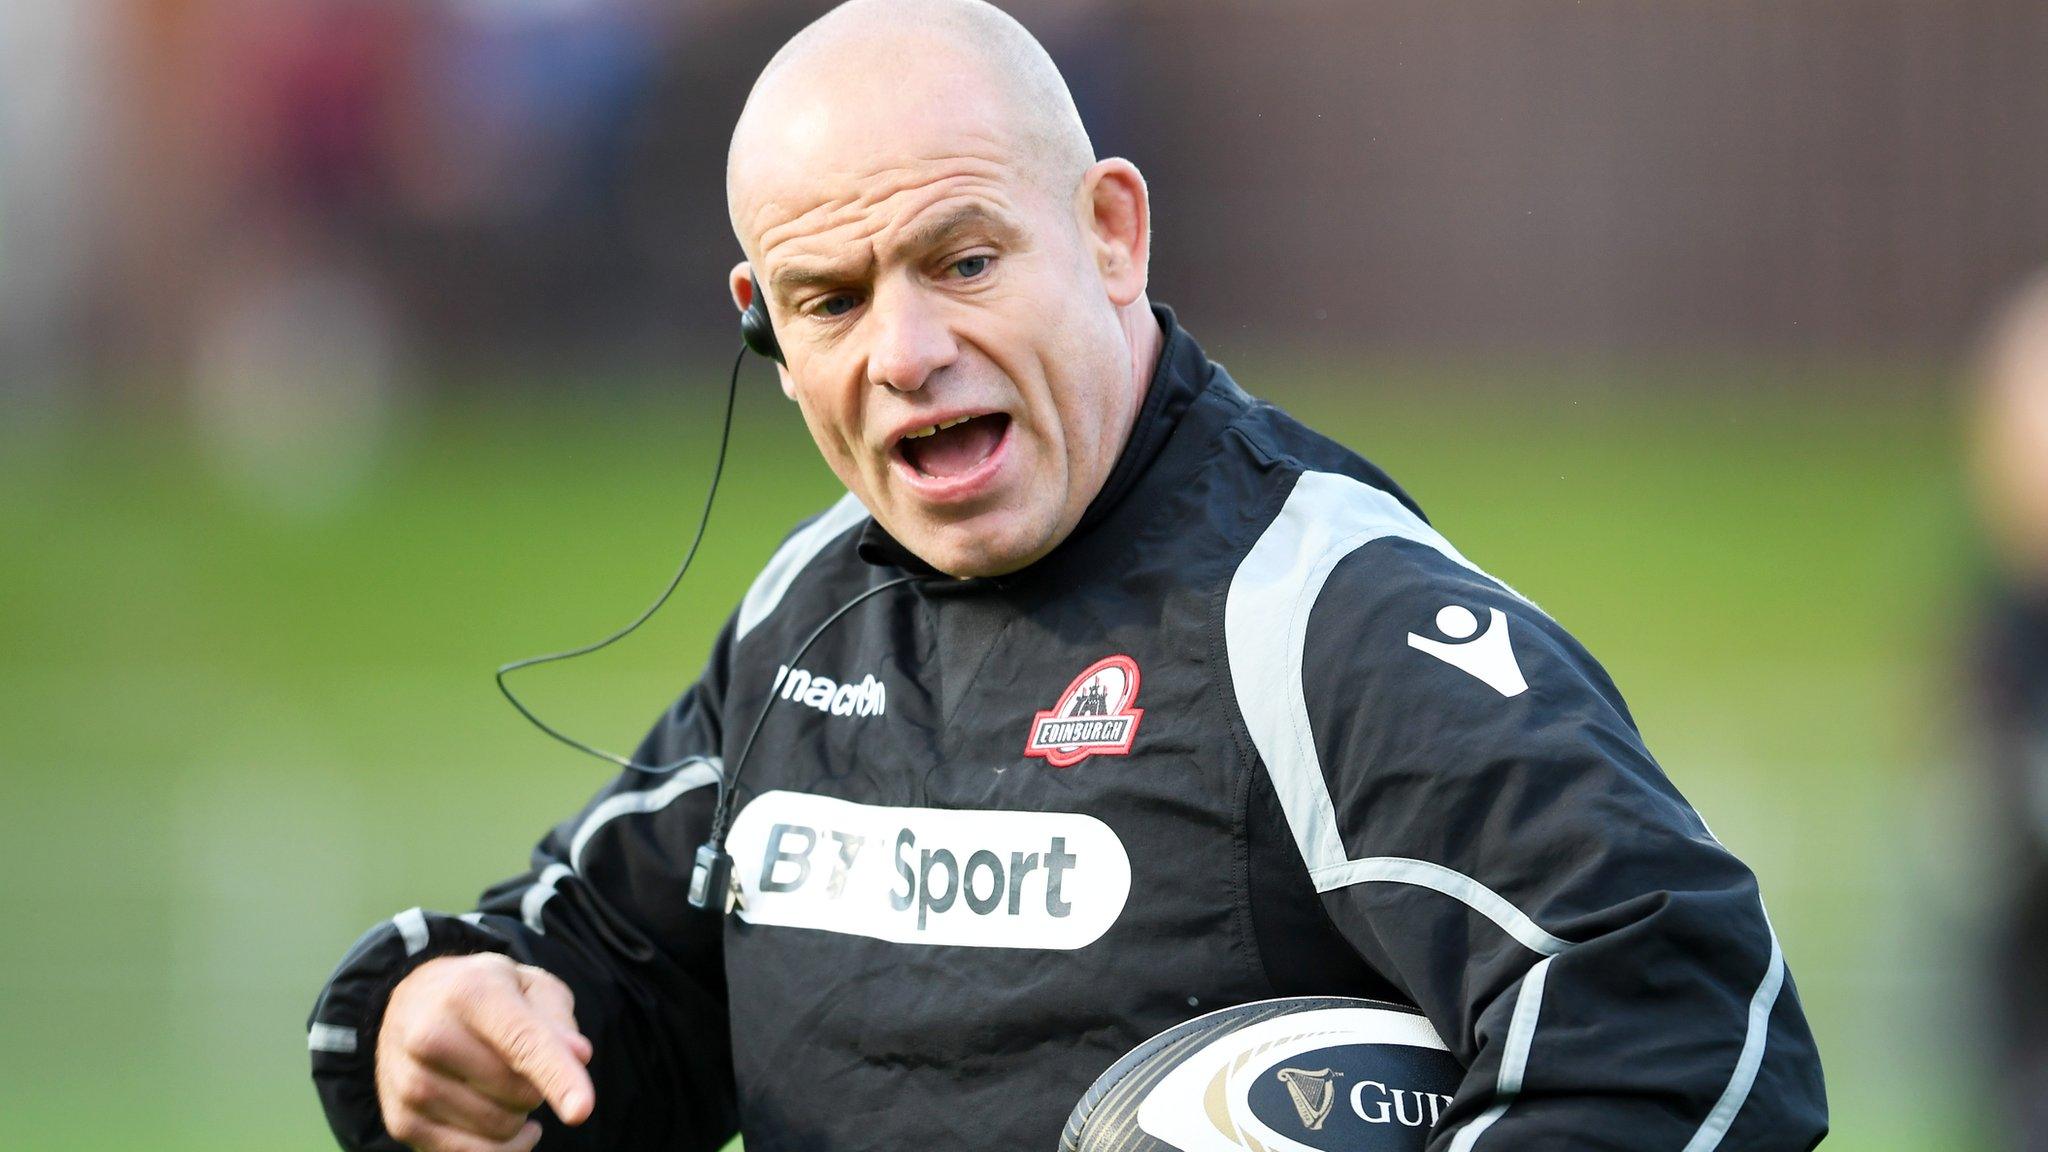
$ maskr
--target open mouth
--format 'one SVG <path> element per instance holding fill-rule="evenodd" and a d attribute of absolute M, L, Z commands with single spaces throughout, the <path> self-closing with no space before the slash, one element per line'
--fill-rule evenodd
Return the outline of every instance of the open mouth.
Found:
<path fill-rule="evenodd" d="M 1010 422 L 1008 414 L 992 413 L 980 416 L 966 417 L 906 433 L 898 442 L 896 450 L 911 469 L 925 477 L 942 480 L 964 476 L 983 464 L 999 447 Z"/>

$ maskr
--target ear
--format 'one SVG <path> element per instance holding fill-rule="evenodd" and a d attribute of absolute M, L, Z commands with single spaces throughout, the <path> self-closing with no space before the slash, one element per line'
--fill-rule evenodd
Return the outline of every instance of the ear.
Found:
<path fill-rule="evenodd" d="M 1111 301 L 1119 307 L 1127 307 L 1145 294 L 1149 273 L 1149 197 L 1144 178 L 1135 165 L 1125 159 L 1112 157 L 1097 161 L 1084 175 L 1079 191 L 1081 223 Z"/>
<path fill-rule="evenodd" d="M 755 287 L 749 262 L 741 261 L 733 266 L 729 274 L 729 289 L 738 310 L 743 314 L 751 304 Z"/>
<path fill-rule="evenodd" d="M 750 263 L 743 261 L 734 266 L 729 274 L 729 290 L 738 309 L 742 314 L 748 309 L 758 288 L 753 278 Z M 787 398 L 794 399 L 794 381 L 786 367 L 778 363 L 776 367 L 782 391 Z"/>

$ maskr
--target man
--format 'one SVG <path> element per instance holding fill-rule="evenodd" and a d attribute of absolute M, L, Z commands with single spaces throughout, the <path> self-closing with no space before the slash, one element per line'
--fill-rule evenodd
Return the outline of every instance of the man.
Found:
<path fill-rule="evenodd" d="M 1826 1131 L 1818 1060 L 1754 882 L 1658 771 L 1602 669 L 1545 614 L 1465 561 L 1382 472 L 1244 393 L 1147 294 L 1147 189 L 1129 162 L 1096 159 L 1052 63 L 1017 24 L 976 0 L 854 0 L 792 39 L 759 79 L 733 137 L 727 192 L 746 260 L 730 277 L 742 309 L 762 291 L 786 362 L 780 378 L 849 496 L 788 538 L 726 625 L 702 678 L 655 726 L 631 769 L 540 844 L 529 875 L 492 890 L 466 919 L 405 912 L 361 940 L 313 1010 L 314 1077 L 345 1146 L 463 1150 L 571 1147 L 713 1149 L 739 1128 L 751 1149 L 1053 1149 L 1069 1106 L 1123 1050 L 1203 1010 L 1281 995 L 1345 992 L 1418 1004 L 1469 1071 L 1433 1148 L 1807 1149 Z M 721 773 L 735 792 L 736 913 L 696 912 L 683 899 L 693 855 L 710 831 Z"/>
<path fill-rule="evenodd" d="M 1997 890 L 1991 966 L 1998 1075 L 2011 1148 L 2028 1152 L 2048 1152 L 2048 275 L 2040 275 L 2014 296 L 1991 326 L 1978 366 L 1975 456 L 1978 502 L 1997 564 L 1976 631 L 1974 674 L 1982 755 L 1990 772 Z"/>

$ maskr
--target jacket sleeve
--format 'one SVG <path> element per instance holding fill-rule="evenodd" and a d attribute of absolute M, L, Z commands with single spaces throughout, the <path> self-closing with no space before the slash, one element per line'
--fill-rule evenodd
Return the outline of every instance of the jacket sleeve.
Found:
<path fill-rule="evenodd" d="M 1325 910 L 1355 951 L 1420 1007 L 1469 1071 L 1429 1146 L 1433 1152 L 1551 1149 L 1690 1152 L 1811 1149 L 1827 1131 L 1819 1057 L 1751 872 L 1719 843 L 1650 757 L 1613 684 L 1593 659 L 1538 608 L 1466 564 L 1431 528 L 1386 500 L 1387 527 L 1303 524 L 1302 539 L 1261 560 L 1231 593 L 1232 662 L 1247 723 Z M 1246 677 L 1282 690 L 1248 694 Z"/>
<path fill-rule="evenodd" d="M 720 770 L 721 711 L 733 634 L 729 622 L 702 678 L 663 715 L 633 757 L 641 765 L 681 764 L 666 771 L 624 770 L 577 815 L 550 831 L 534 851 L 529 872 L 486 890 L 476 910 L 456 917 L 412 908 L 374 927 L 354 945 L 319 995 L 308 1024 L 313 1078 L 329 1122 L 342 1148 L 386 1152 L 402 1148 L 383 1128 L 374 1082 L 376 1039 L 387 998 L 404 975 L 437 956 L 490 951 L 547 969 L 572 988 L 579 1026 L 592 1042 L 596 1108 L 583 1126 L 566 1128 L 542 1107 L 543 1149 L 663 1147 L 711 1152 L 738 1130 L 722 966 L 721 918 L 689 907 L 685 896 L 695 849 L 706 837 Z"/>

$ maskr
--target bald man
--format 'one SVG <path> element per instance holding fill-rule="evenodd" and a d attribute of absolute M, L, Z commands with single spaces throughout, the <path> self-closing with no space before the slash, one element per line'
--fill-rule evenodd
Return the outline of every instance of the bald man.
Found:
<path fill-rule="evenodd" d="M 491 890 L 466 917 L 406 911 L 365 935 L 323 992 L 310 1024 L 315 1080 L 344 1147 L 464 1152 L 551 1147 L 713 1150 L 738 1130 L 751 1150 L 1054 1149 L 1072 1104 L 1122 1052 L 1195 1014 L 1277 996 L 1344 993 L 1418 1005 L 1467 1073 L 1429 1138 L 1433 1149 L 1808 1149 L 1827 1130 L 1819 1062 L 1752 874 L 1723 848 L 1655 765 L 1607 674 L 1555 621 L 1457 552 L 1385 473 L 1245 393 L 1147 293 L 1150 231 L 1145 181 L 1128 161 L 1096 158 L 1054 65 L 1016 22 L 971 0 L 854 0 L 805 29 L 767 65 L 734 132 L 727 187 L 743 259 L 729 275 L 735 305 L 764 308 L 781 381 L 848 495 L 789 536 L 738 605 L 700 678 L 656 724 L 630 768 L 539 844 L 528 874 Z M 721 840 L 735 868 L 699 911 L 684 898 L 706 839 Z"/>

